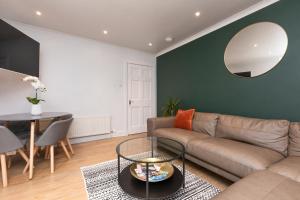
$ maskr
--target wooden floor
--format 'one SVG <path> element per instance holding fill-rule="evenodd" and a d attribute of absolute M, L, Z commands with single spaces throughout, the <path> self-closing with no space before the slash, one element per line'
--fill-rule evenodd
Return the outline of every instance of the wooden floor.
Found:
<path fill-rule="evenodd" d="M 57 149 L 55 157 L 55 174 L 50 174 L 50 160 L 39 159 L 36 163 L 33 180 L 29 181 L 27 173 L 26 176 L 21 173 L 25 164 L 21 159 L 14 159 L 11 167 L 8 171 L 8 176 L 9 186 L 6 188 L 2 188 L 2 179 L 0 185 L 0 199 L 5 200 L 81 200 L 87 199 L 87 198 L 80 169 L 79 167 L 91 165 L 114 159 L 116 158 L 115 147 L 120 142 L 131 137 L 140 137 L 142 134 L 137 135 L 108 139 L 73 145 L 75 153 L 71 160 L 67 160 L 61 149 Z M 216 186 L 222 190 L 226 188 L 230 183 L 230 182 L 196 165 L 189 162 L 187 164 L 187 169 L 207 181 Z"/>

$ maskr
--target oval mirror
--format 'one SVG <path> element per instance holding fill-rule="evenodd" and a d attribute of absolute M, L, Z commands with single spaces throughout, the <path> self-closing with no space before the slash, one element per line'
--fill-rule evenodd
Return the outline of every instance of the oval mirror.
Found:
<path fill-rule="evenodd" d="M 277 24 L 269 22 L 261 22 L 249 26 L 243 29 L 239 32 L 231 39 L 226 48 L 224 58 L 225 64 L 228 70 L 233 74 L 244 77 L 254 77 L 258 76 L 267 72 L 276 66 L 281 60 L 283 58 L 288 46 L 288 39 L 287 35 L 285 31 L 282 27 Z"/>

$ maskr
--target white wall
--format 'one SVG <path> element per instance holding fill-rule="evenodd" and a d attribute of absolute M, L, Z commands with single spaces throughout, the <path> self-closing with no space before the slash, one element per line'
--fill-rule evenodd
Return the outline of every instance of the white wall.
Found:
<path fill-rule="evenodd" d="M 126 78 L 127 68 L 127 62 L 132 62 L 152 66 L 154 75 L 153 88 L 156 88 L 156 61 L 155 56 L 147 53 L 104 43 L 51 30 L 7 20 L 7 22 L 14 26 L 40 43 L 40 77 L 47 87 L 48 91 L 44 97 L 46 101 L 43 105 L 43 111 L 64 111 L 73 113 L 76 116 L 111 116 L 113 130 L 120 134 L 126 133 L 127 127 L 127 82 Z M 13 79 L 14 73 L 8 73 L 12 75 L 8 76 L 0 76 L 1 80 L 0 93 L 0 114 L 24 112 L 28 112 L 31 106 L 23 99 L 29 92 L 28 87 L 22 85 L 19 78 Z M 153 92 L 153 114 L 156 115 L 156 89 Z"/>
<path fill-rule="evenodd" d="M 25 97 L 30 95 L 32 92 L 32 88 L 28 85 L 23 83 L 22 79 L 24 75 L 12 72 L 7 70 L 1 69 L 0 70 L 0 115 L 3 114 L 13 113 L 20 112 L 28 111 L 30 105 L 29 104 L 25 98 Z"/>

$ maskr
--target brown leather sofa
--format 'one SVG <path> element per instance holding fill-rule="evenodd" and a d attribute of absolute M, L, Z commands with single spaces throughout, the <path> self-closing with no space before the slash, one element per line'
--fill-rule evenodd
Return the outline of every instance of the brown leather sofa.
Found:
<path fill-rule="evenodd" d="M 152 135 L 174 139 L 182 143 L 186 149 L 186 158 L 230 180 L 236 182 L 215 198 L 219 200 L 289 200 L 300 199 L 300 123 L 291 123 L 286 120 L 267 120 L 209 113 L 204 113 L 196 112 L 193 121 L 193 131 L 174 128 L 174 117 L 164 117 L 147 119 L 148 135 Z M 171 147 L 170 144 L 163 144 L 164 147 L 176 152 L 176 147 Z"/>

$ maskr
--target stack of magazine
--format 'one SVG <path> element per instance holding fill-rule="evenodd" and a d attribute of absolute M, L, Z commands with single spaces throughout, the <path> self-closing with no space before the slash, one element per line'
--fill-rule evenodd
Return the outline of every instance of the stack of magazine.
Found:
<path fill-rule="evenodd" d="M 149 182 L 157 182 L 162 181 L 166 179 L 168 175 L 168 172 L 166 171 L 161 170 L 160 164 L 149 164 L 149 171 L 148 169 L 149 177 Z M 135 171 L 138 177 L 142 180 L 146 181 L 146 165 L 144 164 L 137 164 L 136 167 Z"/>

